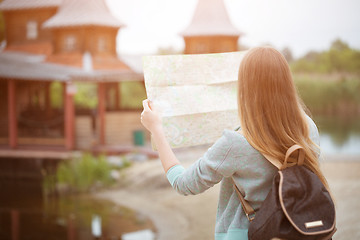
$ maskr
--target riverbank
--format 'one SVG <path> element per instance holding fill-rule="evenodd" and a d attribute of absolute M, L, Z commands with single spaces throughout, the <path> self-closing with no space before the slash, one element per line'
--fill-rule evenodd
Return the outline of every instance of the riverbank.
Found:
<path fill-rule="evenodd" d="M 171 187 L 166 178 L 159 161 L 157 160 L 151 160 L 146 162 L 134 164 L 126 173 L 126 187 L 116 190 L 102 192 L 97 194 L 97 197 L 110 200 L 120 205 L 134 209 L 149 217 L 155 225 L 158 231 L 158 240 L 167 240 L 171 239 L 176 240 L 204 240 L 213 239 L 219 188 L 219 184 L 200 195 L 184 197 L 176 193 Z M 359 213 L 360 205 L 359 201 L 360 195 L 360 156 L 325 156 L 321 166 L 328 180 L 334 196 L 336 200 L 337 216 L 337 226 L 338 230 L 333 239 L 335 240 L 360 239 L 360 211 Z M 206 151 L 206 147 L 195 147 L 181 150 L 176 150 L 176 155 L 185 167 L 189 165 Z"/>

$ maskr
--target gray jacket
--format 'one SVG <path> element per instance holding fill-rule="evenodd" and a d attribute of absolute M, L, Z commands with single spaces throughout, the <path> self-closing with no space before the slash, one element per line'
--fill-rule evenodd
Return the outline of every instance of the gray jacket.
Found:
<path fill-rule="evenodd" d="M 215 229 L 215 240 L 247 239 L 247 231 L 249 222 L 243 211 L 237 195 L 233 188 L 231 177 L 233 177 L 238 187 L 248 201 L 255 210 L 259 208 L 270 190 L 273 178 L 277 171 L 275 167 L 260 154 L 257 150 L 252 147 L 242 135 L 235 131 L 225 130 L 223 134 L 207 152 L 187 169 L 178 164 L 167 171 L 167 177 L 174 189 L 181 194 L 186 195 L 192 194 L 193 195 L 201 193 L 218 183 L 221 182 L 221 186 L 217 214 Z M 312 140 L 319 145 L 319 135 L 318 130 L 314 122 L 309 117 L 309 132 Z"/>

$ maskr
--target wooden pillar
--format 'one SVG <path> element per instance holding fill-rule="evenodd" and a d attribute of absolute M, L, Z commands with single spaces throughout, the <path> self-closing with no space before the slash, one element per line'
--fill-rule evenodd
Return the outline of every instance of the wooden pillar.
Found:
<path fill-rule="evenodd" d="M 115 108 L 116 110 L 120 110 L 120 100 L 121 102 L 120 95 L 120 83 L 114 83 L 115 91 Z"/>
<path fill-rule="evenodd" d="M 67 150 L 73 150 L 75 146 L 75 136 L 74 132 L 75 120 L 75 110 L 73 96 L 74 95 L 76 90 L 74 90 L 75 88 L 72 83 L 68 83 L 63 87 L 65 87 L 64 106 L 64 113 L 65 141 L 65 146 Z"/>
<path fill-rule="evenodd" d="M 19 222 L 19 211 L 17 210 L 11 210 L 11 232 L 12 240 L 19 240 Z"/>
<path fill-rule="evenodd" d="M 105 87 L 104 83 L 98 83 L 98 111 L 99 129 L 99 142 L 101 145 L 105 145 L 105 120 L 106 106 L 105 97 L 106 99 L 105 92 Z"/>
<path fill-rule="evenodd" d="M 45 106 L 46 112 L 48 115 L 51 109 L 51 99 L 50 84 L 52 83 L 45 83 L 45 90 L 44 88 L 45 94 Z"/>
<path fill-rule="evenodd" d="M 9 144 L 10 148 L 16 148 L 18 144 L 17 137 L 18 133 L 17 122 L 17 116 L 16 111 L 17 113 L 16 104 L 16 82 L 13 80 L 8 80 L 8 107 L 9 135 Z"/>
<path fill-rule="evenodd" d="M 67 231 L 67 239 L 70 240 L 76 240 L 76 229 L 75 220 L 75 216 L 71 214 L 68 218 Z"/>

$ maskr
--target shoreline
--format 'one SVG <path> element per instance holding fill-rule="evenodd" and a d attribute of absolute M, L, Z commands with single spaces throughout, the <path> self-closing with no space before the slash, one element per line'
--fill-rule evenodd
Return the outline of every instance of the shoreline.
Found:
<path fill-rule="evenodd" d="M 170 240 L 168 239 L 181 240 L 203 239 L 205 240 L 214 238 L 214 230 L 220 184 L 215 185 L 214 187 L 199 195 L 193 196 L 181 196 L 173 190 L 167 180 L 162 168 L 159 160 L 150 160 L 140 163 L 136 163 L 129 169 L 126 172 L 124 187 L 120 189 L 104 191 L 96 194 L 95 197 L 109 200 L 115 203 L 135 210 L 143 214 L 153 222 L 157 230 L 157 240 Z M 337 212 L 337 231 L 333 238 L 335 240 L 360 239 L 360 214 L 360 204 L 358 200 L 360 197 L 360 156 L 355 156 L 352 158 L 342 155 L 343 162 L 336 160 L 340 156 L 324 155 L 322 159 L 336 159 L 334 160 L 321 160 L 320 164 L 325 176 L 328 180 L 333 196 L 334 195 Z M 186 167 L 201 156 L 206 151 L 206 147 L 192 148 L 187 151 L 177 151 L 176 154 L 182 164 Z"/>

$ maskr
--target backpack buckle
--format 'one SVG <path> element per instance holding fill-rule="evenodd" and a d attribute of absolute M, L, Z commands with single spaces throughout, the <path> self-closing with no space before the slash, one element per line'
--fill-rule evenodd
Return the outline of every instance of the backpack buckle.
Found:
<path fill-rule="evenodd" d="M 250 222 L 255 219 L 255 213 L 249 213 L 251 214 L 246 213 L 246 216 Z"/>

